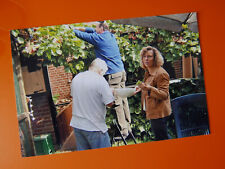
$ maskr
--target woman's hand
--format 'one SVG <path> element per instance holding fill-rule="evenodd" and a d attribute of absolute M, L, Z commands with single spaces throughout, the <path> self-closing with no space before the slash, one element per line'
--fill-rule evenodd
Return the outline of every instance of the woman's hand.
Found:
<path fill-rule="evenodd" d="M 149 85 L 144 84 L 146 83 L 142 83 L 135 87 L 135 89 L 136 89 L 133 95 L 135 95 L 141 91 L 142 90 L 150 90 L 151 88 L 151 86 Z"/>
<path fill-rule="evenodd" d="M 140 89 L 137 85 L 135 88 L 135 91 L 133 95 L 135 95 L 141 91 L 141 87 Z"/>
<path fill-rule="evenodd" d="M 146 83 L 141 83 L 138 87 L 142 89 L 143 90 L 150 90 L 150 87 L 152 86 L 148 85 L 144 84 Z"/>

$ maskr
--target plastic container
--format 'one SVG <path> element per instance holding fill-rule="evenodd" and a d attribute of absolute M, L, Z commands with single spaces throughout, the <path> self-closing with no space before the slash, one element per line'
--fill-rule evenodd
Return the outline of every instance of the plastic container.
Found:
<path fill-rule="evenodd" d="M 134 96 L 133 95 L 136 89 L 134 88 L 118 88 L 120 89 L 115 89 L 115 95 L 116 95 L 123 98 Z"/>
<path fill-rule="evenodd" d="M 50 134 L 42 134 L 44 135 L 34 136 L 34 142 L 36 151 L 36 155 L 43 155 L 50 154 L 54 153 L 54 147 L 52 142 L 52 138 Z"/>

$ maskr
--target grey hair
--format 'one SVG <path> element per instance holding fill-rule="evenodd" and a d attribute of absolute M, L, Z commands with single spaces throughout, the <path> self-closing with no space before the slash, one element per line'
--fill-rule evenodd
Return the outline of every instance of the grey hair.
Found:
<path fill-rule="evenodd" d="M 97 58 L 95 59 L 94 59 L 89 67 L 89 70 L 96 71 L 94 72 L 101 73 L 99 74 L 103 76 L 106 72 L 108 69 L 106 62 L 104 60 Z"/>

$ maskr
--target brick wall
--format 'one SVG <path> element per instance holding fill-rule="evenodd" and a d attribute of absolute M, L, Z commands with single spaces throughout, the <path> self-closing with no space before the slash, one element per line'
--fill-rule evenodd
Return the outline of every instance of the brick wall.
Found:
<path fill-rule="evenodd" d="M 70 73 L 66 73 L 63 66 L 55 67 L 53 65 L 49 65 L 51 66 L 48 66 L 48 72 L 49 78 L 52 94 L 52 96 L 54 96 L 58 94 L 60 95 L 59 99 L 62 99 L 68 97 L 69 94 L 70 96 L 70 83 L 72 79 L 72 74 Z"/>
<path fill-rule="evenodd" d="M 46 92 L 42 93 L 41 93 L 30 95 L 32 99 L 32 105 L 33 114 L 35 118 L 35 120 L 31 120 L 32 129 L 33 135 L 49 134 L 50 133 L 52 137 L 54 145 L 55 143 L 56 145 L 56 139 L 54 127 L 53 122 L 52 115 L 49 98 L 50 97 L 48 93 Z"/>

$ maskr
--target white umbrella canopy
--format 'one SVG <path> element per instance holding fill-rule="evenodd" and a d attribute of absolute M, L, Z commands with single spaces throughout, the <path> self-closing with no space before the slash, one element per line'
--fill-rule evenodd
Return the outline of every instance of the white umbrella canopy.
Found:
<path fill-rule="evenodd" d="M 163 29 L 175 32 L 180 32 L 182 29 L 182 24 L 188 24 L 189 29 L 194 32 L 198 32 L 198 29 L 197 16 L 196 12 L 193 12 L 189 13 L 178 14 L 168 15 L 154 16 L 148 17 L 130 18 L 126 19 L 122 19 L 112 20 L 112 22 L 120 24 L 124 24 L 135 25 L 146 27 L 152 27 L 156 28 Z"/>

